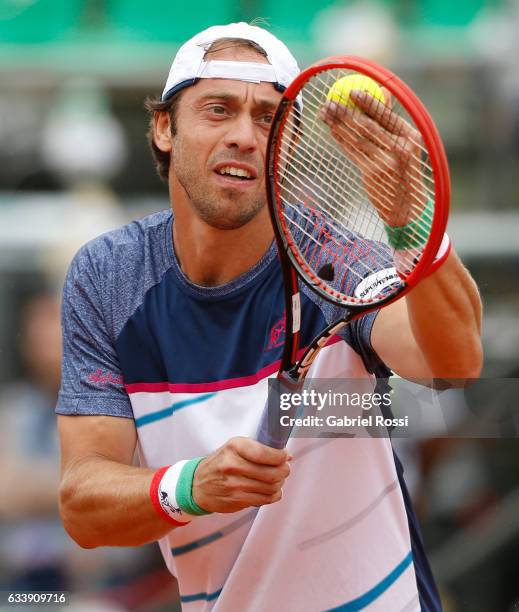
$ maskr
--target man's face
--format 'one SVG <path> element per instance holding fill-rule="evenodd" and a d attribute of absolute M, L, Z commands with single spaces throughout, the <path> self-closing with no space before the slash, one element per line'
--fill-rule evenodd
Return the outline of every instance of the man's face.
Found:
<path fill-rule="evenodd" d="M 196 85 L 185 90 L 179 102 L 176 118 L 177 132 L 172 138 L 170 185 L 175 200 L 175 188 L 184 190 L 195 213 L 210 226 L 220 229 L 237 229 L 252 220 L 265 205 L 266 199 L 264 175 L 267 138 L 274 113 L 281 96 L 269 82 L 253 84 L 235 80 L 217 79 L 201 79 Z M 252 49 L 234 46 L 213 52 L 207 59 L 229 60 L 268 63 L 266 59 Z"/>

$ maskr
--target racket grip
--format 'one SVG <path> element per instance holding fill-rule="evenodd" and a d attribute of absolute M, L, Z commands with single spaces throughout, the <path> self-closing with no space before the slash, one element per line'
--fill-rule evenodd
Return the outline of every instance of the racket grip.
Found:
<path fill-rule="evenodd" d="M 281 395 L 290 393 L 301 388 L 301 384 L 287 375 L 279 374 L 275 382 L 269 386 L 269 391 L 256 437 L 258 441 L 273 448 L 280 449 L 285 447 L 289 439 L 294 425 L 281 425 L 281 416 L 285 422 L 290 422 L 290 419 L 295 418 L 299 409 L 291 404 L 289 408 L 281 410 Z"/>
<path fill-rule="evenodd" d="M 268 415 L 266 419 L 262 417 L 262 420 L 257 435 L 257 440 L 261 443 L 276 449 L 281 449 L 285 447 L 287 443 L 290 436 L 290 432 L 285 435 L 281 435 L 281 431 L 278 435 L 272 435 L 268 423 Z M 268 412 L 268 405 L 265 406 L 265 411 Z"/>

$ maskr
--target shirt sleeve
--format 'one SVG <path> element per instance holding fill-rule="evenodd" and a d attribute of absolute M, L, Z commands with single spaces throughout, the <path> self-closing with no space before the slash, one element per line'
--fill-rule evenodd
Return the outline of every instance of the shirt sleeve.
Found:
<path fill-rule="evenodd" d="M 361 298 L 368 292 L 372 295 L 378 295 L 389 291 L 392 284 L 400 279 L 395 269 L 391 250 L 385 245 L 364 239 L 355 235 L 350 247 L 348 265 L 344 266 L 333 283 L 336 289 L 349 295 L 356 295 Z M 391 375 L 391 371 L 383 362 L 375 351 L 371 343 L 371 334 L 374 322 L 380 310 L 376 310 L 362 316 L 347 325 L 337 334 L 362 357 L 366 369 L 380 378 L 386 378 Z M 345 313 L 344 308 L 317 297 L 310 289 L 307 294 L 313 301 L 318 302 L 328 324 L 333 322 L 343 317 Z"/>
<path fill-rule="evenodd" d="M 391 250 L 385 245 L 357 237 L 352 253 L 351 272 L 343 282 L 353 283 L 354 294 L 360 297 L 367 292 L 381 294 L 387 292 L 395 281 L 399 281 L 399 277 L 396 271 Z M 371 334 L 374 323 L 380 309 L 379 309 L 362 316 L 343 328 L 341 335 L 361 356 L 368 371 L 374 374 L 379 378 L 386 378 L 391 375 L 391 371 L 375 352 L 371 342 Z"/>
<path fill-rule="evenodd" d="M 371 334 L 374 322 L 380 310 L 363 315 L 363 316 L 347 325 L 340 334 L 342 338 L 355 349 L 361 356 L 367 370 L 372 373 L 378 378 L 386 378 L 391 375 L 391 371 L 381 359 L 375 351 L 371 343 Z"/>
<path fill-rule="evenodd" d="M 63 355 L 62 362 L 62 381 L 56 409 L 57 414 L 68 415 L 102 415 L 134 418 L 129 398 L 124 389 L 123 378 L 114 344 L 109 315 L 112 301 L 111 296 L 113 288 L 110 252 L 102 247 L 102 243 L 94 241 L 81 249 L 75 257 L 70 267 L 64 284 L 62 306 Z"/>

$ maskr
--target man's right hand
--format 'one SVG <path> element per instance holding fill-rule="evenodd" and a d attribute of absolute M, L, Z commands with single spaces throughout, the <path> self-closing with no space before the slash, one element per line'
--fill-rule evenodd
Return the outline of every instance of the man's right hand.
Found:
<path fill-rule="evenodd" d="M 235 437 L 200 462 L 194 476 L 192 492 L 194 501 L 203 509 L 209 512 L 228 513 L 235 512 L 251 506 L 260 506 L 281 500 L 283 484 L 290 472 L 289 462 L 292 458 L 285 449 L 275 449 L 260 443 L 250 438 Z"/>

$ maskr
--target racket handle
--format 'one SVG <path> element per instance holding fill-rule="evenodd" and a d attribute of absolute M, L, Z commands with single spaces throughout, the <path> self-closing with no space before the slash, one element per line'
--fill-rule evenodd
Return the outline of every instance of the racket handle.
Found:
<path fill-rule="evenodd" d="M 285 447 L 289 439 L 294 425 L 281 425 L 281 418 L 283 415 L 289 423 L 291 418 L 295 418 L 300 408 L 292 405 L 287 409 L 281 410 L 280 407 L 282 394 L 293 392 L 301 388 L 301 383 L 293 379 L 288 374 L 278 374 L 277 380 L 269 389 L 267 400 L 264 408 L 256 438 L 260 442 L 273 448 L 280 449 Z"/>
<path fill-rule="evenodd" d="M 256 438 L 261 443 L 277 449 L 281 449 L 285 447 L 290 436 L 292 427 L 281 427 L 280 423 L 275 424 L 269 422 L 271 420 L 271 413 L 269 410 L 269 401 L 267 400 L 262 417 Z"/>

